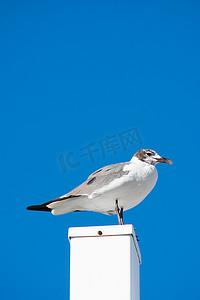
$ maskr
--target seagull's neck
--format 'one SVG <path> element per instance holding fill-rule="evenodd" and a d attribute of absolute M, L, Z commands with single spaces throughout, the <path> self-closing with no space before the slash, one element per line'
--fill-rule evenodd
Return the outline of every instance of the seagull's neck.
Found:
<path fill-rule="evenodd" d="M 145 163 L 146 165 L 146 163 L 138 159 L 137 157 L 133 156 L 131 160 L 129 161 L 136 164 L 141 164 Z"/>
<path fill-rule="evenodd" d="M 128 175 L 130 178 L 133 177 L 138 179 L 139 180 L 143 179 L 142 180 L 151 174 L 155 172 L 157 173 L 155 166 L 147 163 L 140 160 L 136 157 L 133 157 L 129 163 L 124 166 L 123 171 L 128 171 L 129 173 L 129 175 Z"/>
<path fill-rule="evenodd" d="M 142 161 L 136 157 L 134 155 L 131 160 L 130 161 L 130 162 L 135 164 L 136 165 L 140 167 L 150 167 L 150 169 L 153 165 L 150 164 L 143 161 Z"/>

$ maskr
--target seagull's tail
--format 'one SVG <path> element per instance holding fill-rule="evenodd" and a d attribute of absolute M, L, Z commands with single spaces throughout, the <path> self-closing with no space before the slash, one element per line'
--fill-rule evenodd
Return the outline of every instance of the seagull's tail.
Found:
<path fill-rule="evenodd" d="M 79 203 L 80 199 L 80 195 L 72 195 L 65 197 L 66 196 L 62 196 L 53 200 L 46 202 L 40 205 L 37 205 L 29 206 L 26 208 L 27 210 L 40 211 L 46 211 L 50 212 L 54 215 L 59 215 L 75 211 L 85 210 L 82 206 L 80 207 Z M 78 202 L 76 201 L 77 199 L 78 201 Z"/>
<path fill-rule="evenodd" d="M 29 206 L 26 208 L 27 210 L 40 211 L 46 211 L 54 213 L 53 212 L 54 206 L 59 206 L 63 199 L 66 199 L 66 197 L 64 196 L 57 198 L 50 201 L 44 203 L 40 205 L 35 205 Z"/>

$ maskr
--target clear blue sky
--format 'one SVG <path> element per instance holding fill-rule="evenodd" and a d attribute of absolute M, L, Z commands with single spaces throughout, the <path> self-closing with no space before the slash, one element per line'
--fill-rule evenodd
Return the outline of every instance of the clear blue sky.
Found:
<path fill-rule="evenodd" d="M 1 128 L 1 267 L 0 282 L 2 299 L 38 300 L 69 299 L 69 245 L 67 233 L 69 226 L 105 225 L 117 224 L 117 218 L 94 213 L 73 213 L 56 217 L 48 213 L 25 211 L 26 206 L 45 202 L 66 193 L 85 180 L 90 173 L 105 165 L 130 160 L 133 154 L 141 148 L 150 148 L 171 159 L 174 165 L 158 165 L 159 178 L 156 187 L 140 205 L 125 213 L 125 222 L 134 224 L 140 239 L 139 245 L 142 254 L 141 277 L 141 300 L 200 299 L 199 282 L 199 209 L 199 148 L 200 52 L 200 6 L 198 1 L 36 1 L 8 1 L 1 1 L 0 18 L 0 61 L 1 106 L 0 110 Z M 121 133 L 137 128 L 138 137 L 124 149 L 120 139 Z M 93 148 L 93 163 L 83 149 L 89 145 Z M 115 146 L 115 153 L 109 147 L 108 138 Z M 70 154 L 70 162 L 77 164 L 69 166 L 65 159 Z"/>

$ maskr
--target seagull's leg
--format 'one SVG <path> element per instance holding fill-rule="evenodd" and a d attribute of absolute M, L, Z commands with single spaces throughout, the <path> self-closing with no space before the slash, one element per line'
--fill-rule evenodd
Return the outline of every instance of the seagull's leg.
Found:
<path fill-rule="evenodd" d="M 115 209 L 118 219 L 119 225 L 123 225 L 124 224 L 123 221 L 123 208 L 119 209 L 118 203 L 118 199 L 116 199 L 115 205 Z"/>
<path fill-rule="evenodd" d="M 124 225 L 123 218 L 123 208 L 122 206 L 119 210 L 118 201 L 118 199 L 116 199 L 115 204 L 115 209 L 118 219 L 119 225 Z M 138 236 L 139 235 L 136 235 L 137 241 L 139 241 Z M 136 228 L 133 229 L 136 230 Z"/>
<path fill-rule="evenodd" d="M 120 219 L 120 224 L 123 225 L 124 225 L 123 218 L 123 208 L 122 206 L 119 213 Z"/>
<path fill-rule="evenodd" d="M 116 199 L 115 204 L 115 209 L 118 219 L 119 225 L 121 225 L 120 211 L 119 208 L 118 203 L 118 199 Z"/>

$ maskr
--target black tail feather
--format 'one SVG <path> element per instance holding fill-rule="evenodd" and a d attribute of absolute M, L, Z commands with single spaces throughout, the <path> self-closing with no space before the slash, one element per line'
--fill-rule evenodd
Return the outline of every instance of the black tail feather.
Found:
<path fill-rule="evenodd" d="M 29 206 L 26 208 L 27 210 L 42 211 L 47 211 L 51 212 L 52 209 L 47 207 L 45 203 L 44 204 L 38 205 Z"/>

